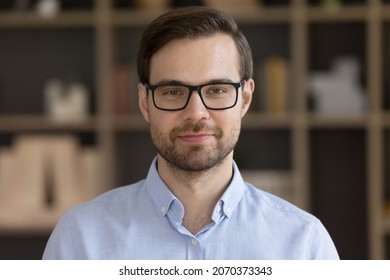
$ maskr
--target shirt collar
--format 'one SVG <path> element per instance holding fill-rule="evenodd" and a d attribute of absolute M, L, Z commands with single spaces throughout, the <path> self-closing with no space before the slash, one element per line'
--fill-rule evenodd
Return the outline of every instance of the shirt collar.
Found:
<path fill-rule="evenodd" d="M 233 160 L 233 177 L 228 187 L 217 204 L 217 208 L 219 207 L 227 217 L 230 217 L 236 209 L 240 201 L 243 196 L 245 188 L 245 184 L 237 166 Z"/>
<path fill-rule="evenodd" d="M 164 216 L 166 215 L 170 207 L 172 202 L 177 199 L 162 180 L 158 173 L 157 168 L 157 156 L 153 161 L 149 170 L 148 174 L 146 178 L 146 188 L 149 194 L 157 207 L 159 212 Z"/>
<path fill-rule="evenodd" d="M 164 216 L 166 215 L 170 208 L 173 201 L 178 200 L 162 180 L 158 173 L 157 168 L 157 158 L 155 158 L 152 163 L 146 178 L 146 188 L 149 194 L 157 207 L 159 212 Z M 235 162 L 233 162 L 233 177 L 227 189 L 217 203 L 214 213 L 218 213 L 223 214 L 228 217 L 232 215 L 240 201 L 244 193 L 245 188 L 245 184 L 242 178 L 238 168 Z"/>

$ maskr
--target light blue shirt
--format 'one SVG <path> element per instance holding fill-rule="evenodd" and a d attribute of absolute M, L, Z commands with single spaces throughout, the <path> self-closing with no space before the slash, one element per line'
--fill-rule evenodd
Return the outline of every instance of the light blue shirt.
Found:
<path fill-rule="evenodd" d="M 43 259 L 187 259 L 191 260 L 218 259 L 339 259 L 338 254 L 328 232 L 317 218 L 285 201 L 244 182 L 235 163 L 233 164 L 234 174 L 231 183 L 216 205 L 212 215 L 212 222 L 194 235 L 182 225 L 184 210 L 182 203 L 171 193 L 158 174 L 154 160 L 146 179 L 132 185 L 114 189 L 90 201 L 75 207 L 67 211 L 56 226 L 46 246 Z"/>

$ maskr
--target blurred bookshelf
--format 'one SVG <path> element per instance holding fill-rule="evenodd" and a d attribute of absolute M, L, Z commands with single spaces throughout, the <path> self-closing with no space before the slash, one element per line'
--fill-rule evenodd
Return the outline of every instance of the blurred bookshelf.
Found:
<path fill-rule="evenodd" d="M 328 229 L 343 259 L 390 259 L 388 204 L 390 200 L 390 177 L 386 174 L 390 164 L 390 78 L 390 53 L 384 51 L 390 48 L 390 1 L 371 0 L 361 1 L 332 1 L 340 4 L 330 6 L 319 0 L 257 0 L 235 8 L 231 6 L 218 7 L 227 11 L 235 18 L 249 40 L 254 55 L 256 89 L 251 111 L 243 118 L 242 135 L 235 152 L 235 159 L 248 178 L 269 184 L 263 187 L 272 192 L 272 186 L 279 183 L 284 188 L 277 188 L 276 193 L 318 216 Z M 155 153 L 148 135 L 148 128 L 137 108 L 137 82 L 135 60 L 138 41 L 146 25 L 158 15 L 173 7 L 202 1 L 171 1 L 170 5 L 153 8 L 141 7 L 136 0 L 62 0 L 60 9 L 51 15 L 42 16 L 35 8 L 38 0 L 30 1 L 30 7 L 15 7 L 17 1 L 7 0 L 0 3 L 0 124 L 0 152 L 12 150 L 21 138 L 40 137 L 46 140 L 71 137 L 77 144 L 78 151 L 93 149 L 99 160 L 95 167 L 101 178 L 94 194 L 144 178 Z M 360 65 L 357 84 L 363 93 L 366 106 L 359 111 L 319 111 L 319 103 L 309 95 L 308 85 L 316 72 L 326 78 L 335 59 L 346 56 L 354 58 Z M 0 249 L 14 246 L 17 250 L 1 250 L 0 259 L 40 258 L 45 243 L 55 223 L 64 209 L 53 210 L 53 198 L 46 195 L 43 203 L 50 204 L 47 211 L 39 216 L 16 223 L 6 223 L 7 218 L 0 220 Z M 82 83 L 87 89 L 86 114 L 76 120 L 65 117 L 54 119 L 47 111 L 44 91 L 46 82 L 61 78 L 67 89 L 73 83 Z M 221 1 L 203 1 L 206 5 L 218 5 Z M 6 188 L 0 185 L 0 193 Z"/>

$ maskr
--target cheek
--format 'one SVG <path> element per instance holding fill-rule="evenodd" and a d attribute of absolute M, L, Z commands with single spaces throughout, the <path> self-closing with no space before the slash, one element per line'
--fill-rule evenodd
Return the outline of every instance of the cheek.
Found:
<path fill-rule="evenodd" d="M 241 107 L 237 106 L 235 107 L 222 112 L 224 112 L 224 114 L 220 116 L 218 116 L 218 120 L 217 124 L 218 124 L 223 128 L 227 130 L 229 130 L 234 127 L 240 126 L 241 124 L 241 111 L 242 111 Z"/>
<path fill-rule="evenodd" d="M 235 113 L 231 115 L 230 120 L 229 118 L 229 123 L 230 127 L 235 129 L 236 130 L 240 131 L 242 122 L 242 117 L 241 112 L 242 114 L 242 109 L 241 107 L 237 107 Z"/>
<path fill-rule="evenodd" d="M 161 135 L 168 135 L 171 129 L 172 129 L 172 125 L 175 123 L 173 119 L 166 115 L 160 114 L 154 111 L 149 113 L 149 120 L 150 126 L 153 131 L 157 132 Z"/>

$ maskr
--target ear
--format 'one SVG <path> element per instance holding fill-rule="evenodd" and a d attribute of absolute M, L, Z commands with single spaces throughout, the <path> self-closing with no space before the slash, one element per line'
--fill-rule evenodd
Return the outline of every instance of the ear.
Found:
<path fill-rule="evenodd" d="M 146 88 L 144 84 L 140 83 L 138 85 L 138 97 L 139 97 L 138 101 L 140 110 L 145 120 L 149 123 L 149 119 L 148 100 L 148 96 Z"/>
<path fill-rule="evenodd" d="M 248 79 L 245 83 L 243 87 L 243 93 L 242 97 L 243 99 L 241 113 L 241 117 L 245 117 L 244 116 L 248 110 L 252 100 L 252 95 L 255 88 L 255 84 L 253 79 Z"/>

